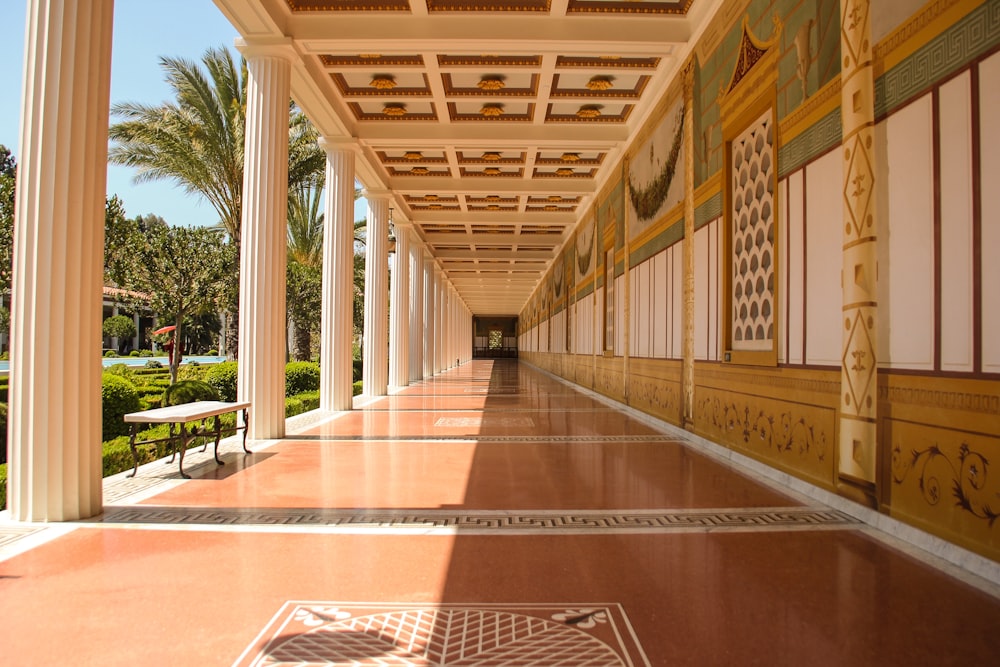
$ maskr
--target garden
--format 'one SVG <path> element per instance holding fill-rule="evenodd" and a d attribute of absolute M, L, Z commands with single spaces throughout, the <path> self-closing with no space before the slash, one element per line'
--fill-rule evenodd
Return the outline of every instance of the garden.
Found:
<path fill-rule="evenodd" d="M 134 463 L 129 444 L 129 427 L 123 420 L 124 415 L 132 412 L 201 400 L 236 401 L 238 361 L 201 365 L 194 362 L 180 366 L 177 383 L 171 384 L 168 368 L 155 360 L 149 360 L 145 366 L 137 368 L 118 363 L 111 366 L 102 373 L 102 406 L 103 476 L 107 477 L 132 468 Z M 285 366 L 285 418 L 318 409 L 319 403 L 320 367 L 316 362 L 292 361 Z M 6 454 L 8 377 L 1 377 L 0 384 L 0 451 Z M 170 452 L 168 442 L 137 449 L 140 465 L 162 458 Z M 139 432 L 139 439 L 167 438 L 169 426 L 163 424 Z M 6 508 L 7 463 L 0 463 L 0 509 Z M 235 426 L 235 414 L 222 415 L 223 429 Z M 189 449 L 203 446 L 205 438 L 194 438 L 189 443 Z M 354 382 L 354 394 L 360 394 L 361 382 Z"/>

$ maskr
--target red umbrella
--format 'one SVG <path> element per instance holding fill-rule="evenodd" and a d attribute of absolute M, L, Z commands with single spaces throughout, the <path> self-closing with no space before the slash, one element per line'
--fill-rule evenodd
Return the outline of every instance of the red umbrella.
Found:
<path fill-rule="evenodd" d="M 168 333 L 176 329 L 176 325 L 171 325 L 169 326 L 165 326 L 153 331 L 152 334 L 156 335 Z"/>

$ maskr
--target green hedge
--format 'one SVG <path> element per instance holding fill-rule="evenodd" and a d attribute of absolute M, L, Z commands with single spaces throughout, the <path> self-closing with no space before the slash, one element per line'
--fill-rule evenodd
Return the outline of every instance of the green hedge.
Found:
<path fill-rule="evenodd" d="M 129 445 L 129 435 L 121 435 L 106 440 L 103 444 L 103 476 L 107 477 L 133 468 L 134 463 Z M 319 391 L 312 391 L 285 398 L 286 417 L 318 409 L 319 405 Z M 137 446 L 137 452 L 140 465 L 165 457 L 170 451 L 169 443 L 163 442 L 152 445 Z M 164 424 L 155 426 L 139 433 L 138 440 L 146 440 L 165 438 L 169 433 L 169 426 Z M 6 508 L 7 464 L 0 464 L 0 509 Z M 233 428 L 237 420 L 235 413 L 221 415 L 222 428 Z M 201 448 L 208 438 L 199 437 L 190 440 L 188 449 Z M 361 383 L 355 383 L 356 393 Z"/>
<path fill-rule="evenodd" d="M 318 391 L 320 384 L 320 368 L 318 362 L 294 361 L 286 364 L 285 374 L 286 396 L 294 396 L 307 392 Z"/>
<path fill-rule="evenodd" d="M 107 440 L 126 433 L 129 429 L 123 420 L 123 416 L 128 413 L 138 411 L 140 405 L 138 394 L 134 385 L 128 379 L 109 373 L 102 373 L 102 439 Z"/>
<path fill-rule="evenodd" d="M 163 405 L 170 406 L 184 404 L 202 400 L 216 401 L 220 400 L 218 391 L 208 383 L 197 380 L 182 380 L 168 387 L 163 395 Z"/>
<path fill-rule="evenodd" d="M 216 364 L 210 367 L 205 374 L 204 381 L 211 385 L 217 390 L 223 401 L 231 402 L 236 401 L 238 364 L 236 361 L 228 361 Z"/>

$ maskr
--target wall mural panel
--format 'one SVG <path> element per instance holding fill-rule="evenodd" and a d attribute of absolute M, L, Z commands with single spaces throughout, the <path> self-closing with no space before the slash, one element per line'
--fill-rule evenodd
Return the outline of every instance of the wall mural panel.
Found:
<path fill-rule="evenodd" d="M 774 191 L 775 176 L 773 111 L 769 109 L 732 141 L 731 175 L 732 229 L 731 247 L 732 285 L 732 349 L 743 351 L 764 351 L 773 349 L 775 336 L 775 214 Z"/>
<path fill-rule="evenodd" d="M 575 270 L 576 282 L 578 286 L 591 277 L 596 263 L 594 253 L 594 238 L 596 227 L 595 218 L 589 217 L 579 228 L 575 240 L 576 255 Z"/>
<path fill-rule="evenodd" d="M 1000 438 L 939 428 L 909 422 L 887 419 L 883 422 L 883 441 L 887 441 L 891 451 L 891 514 L 963 545 L 974 547 L 995 559 L 1000 559 L 1000 484 L 1000 473 L 992 467 L 1000 454 Z"/>
<path fill-rule="evenodd" d="M 629 386 L 629 404 L 635 408 L 676 425 L 681 425 L 682 402 L 681 381 L 681 364 L 677 360 L 635 359 L 630 363 Z"/>
<path fill-rule="evenodd" d="M 745 452 L 778 468 L 793 472 L 823 487 L 830 488 L 832 484 L 835 457 L 836 413 L 835 409 L 710 387 L 698 386 L 695 413 L 698 434 Z"/>
<path fill-rule="evenodd" d="M 677 171 L 684 165 L 683 130 L 683 99 L 672 104 L 648 139 L 641 144 L 628 164 L 629 231 L 629 239 L 635 238 L 668 210 L 682 201 L 684 195 L 683 170 Z"/>

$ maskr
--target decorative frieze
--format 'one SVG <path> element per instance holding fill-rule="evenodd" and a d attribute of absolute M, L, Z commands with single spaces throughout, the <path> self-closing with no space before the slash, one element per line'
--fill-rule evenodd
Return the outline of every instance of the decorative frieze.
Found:
<path fill-rule="evenodd" d="M 699 387 L 695 413 L 696 431 L 713 440 L 747 452 L 775 467 L 790 470 L 822 486 L 829 487 L 833 485 L 835 429 L 835 412 L 831 409 L 768 398 L 750 394 Z"/>

